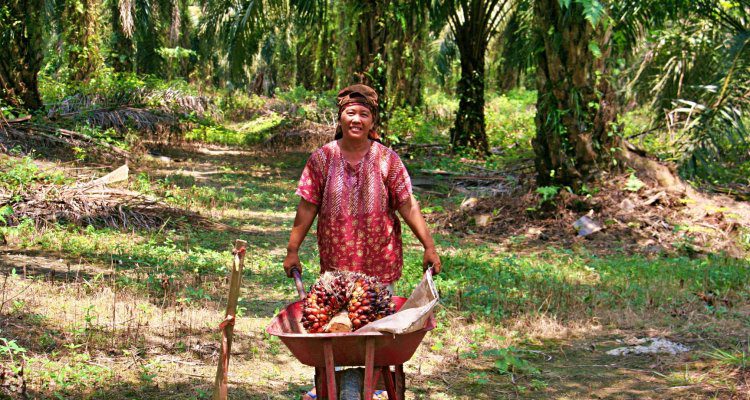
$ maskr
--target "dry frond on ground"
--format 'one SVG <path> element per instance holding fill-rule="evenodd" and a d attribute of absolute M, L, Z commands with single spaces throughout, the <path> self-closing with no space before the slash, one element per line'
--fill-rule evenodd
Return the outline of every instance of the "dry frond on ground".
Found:
<path fill-rule="evenodd" d="M 12 206 L 13 212 L 7 219 L 9 225 L 15 225 L 26 219 L 31 219 L 37 229 L 43 229 L 54 222 L 67 222 L 79 225 L 92 225 L 98 227 L 108 227 L 120 229 L 153 229 L 169 224 L 191 223 L 205 226 L 211 224 L 207 219 L 196 212 L 175 208 L 153 197 L 129 190 L 106 187 L 106 183 L 96 181 L 63 186 L 52 184 L 39 184 L 27 187 L 16 193 L 6 189 L 0 189 L 0 207 L 7 205 Z"/>
<path fill-rule="evenodd" d="M 522 241 L 526 243 L 574 245 L 576 241 L 587 240 L 587 247 L 606 252 L 617 250 L 648 254 L 680 251 L 690 253 L 723 252 L 730 256 L 740 257 L 748 252 L 747 245 L 742 243 L 742 236 L 750 232 L 750 205 L 736 201 L 726 196 L 700 193 L 690 189 L 682 193 L 666 190 L 658 185 L 644 182 L 641 188 L 628 187 L 629 175 L 621 175 L 602 183 L 596 192 L 586 195 L 577 195 L 560 188 L 554 200 L 545 202 L 530 182 L 519 186 L 512 192 L 479 199 L 473 208 L 452 211 L 438 218 L 440 223 L 449 230 L 461 232 L 470 230 L 477 233 L 501 238 L 507 241 Z M 596 221 L 603 229 L 584 238 L 577 236 L 572 223 L 585 215 Z"/>
<path fill-rule="evenodd" d="M 263 145 L 266 150 L 273 151 L 283 151 L 310 152 L 333 140 L 335 131 L 334 127 L 305 120 L 297 124 L 270 137 Z"/>

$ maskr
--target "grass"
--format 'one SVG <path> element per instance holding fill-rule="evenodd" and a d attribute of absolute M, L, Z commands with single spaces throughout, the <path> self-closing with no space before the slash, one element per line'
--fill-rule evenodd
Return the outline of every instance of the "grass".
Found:
<path fill-rule="evenodd" d="M 743 349 L 730 349 L 726 350 L 717 348 L 707 353 L 707 356 L 718 361 L 723 365 L 730 368 L 737 368 L 741 370 L 747 370 L 750 366 L 750 359 L 747 350 Z"/>
<path fill-rule="evenodd" d="M 195 141 L 204 143 L 228 146 L 248 146 L 260 143 L 272 135 L 280 127 L 287 123 L 287 120 L 278 114 L 272 113 L 268 115 L 262 115 L 252 120 L 235 123 L 231 123 L 226 126 L 214 123 L 207 125 L 200 125 L 185 134 L 186 141 Z"/>
<path fill-rule="evenodd" d="M 443 253 L 445 273 L 435 278 L 443 300 L 436 314 L 441 325 L 427 337 L 407 374 L 419 378 L 408 386 L 414 398 L 462 398 L 492 392 L 541 399 L 553 393 L 567 393 L 558 380 L 558 367 L 574 380 L 555 348 L 568 342 L 595 341 L 607 326 L 638 331 L 676 327 L 671 334 L 687 337 L 696 333 L 721 346 L 724 329 L 736 327 L 743 317 L 734 309 L 718 315 L 694 296 L 693 291 L 713 291 L 741 303 L 747 296 L 747 268 L 730 259 L 646 258 L 622 255 L 605 259 L 584 252 L 550 248 L 527 254 L 508 253 L 488 243 L 472 243 L 441 234 L 435 236 Z M 49 271 L 29 270 L 26 280 L 19 274 L 8 278 L 8 292 L 12 297 L 31 284 L 35 294 L 17 296 L 15 305 L 4 310 L 22 326 L 35 327 L 26 333 L 16 329 L 2 333 L 27 351 L 20 355 L 33 370 L 29 375 L 36 395 L 90 398 L 152 398 L 164 390 L 174 391 L 176 398 L 200 398 L 209 392 L 215 366 L 208 355 L 219 339 L 213 326 L 220 318 L 224 290 L 223 277 L 230 258 L 229 245 L 236 234 L 198 230 L 125 232 L 59 225 L 40 235 L 28 231 L 15 238 L 18 251 L 34 254 L 62 255 L 66 261 L 57 266 L 56 280 L 48 281 Z M 294 397 L 309 381 L 309 370 L 294 363 L 277 338 L 261 333 L 271 316 L 294 297 L 293 289 L 279 269 L 287 232 L 283 230 L 251 238 L 236 341 L 239 355 L 232 358 L 237 381 L 233 394 L 253 387 L 278 399 Z M 667 386 L 697 385 L 714 380 L 694 364 L 677 363 L 660 381 Z M 420 276 L 421 253 L 414 238 L 407 233 L 404 277 L 397 286 L 397 293 L 407 294 Z M 278 223 L 262 224 L 253 208 L 246 209 L 219 191 L 208 193 L 219 207 L 236 213 L 240 225 L 270 230 Z M 307 284 L 312 281 L 317 263 L 313 240 L 307 239 L 304 248 Z M 147 176 L 149 187 L 158 195 L 168 186 L 163 178 Z M 692 314 L 687 323 L 671 315 L 675 307 Z M 584 355 L 567 349 L 567 357 L 584 365 Z M 450 388 L 437 377 L 447 374 L 455 377 Z M 289 189 L 290 182 L 276 182 L 278 192 Z M 264 217 L 273 217 L 275 212 L 260 212 Z M 282 223 L 289 224 L 292 216 L 289 212 Z M 250 391 L 247 398 L 262 398 Z M 717 358 L 706 355 L 707 363 Z M 191 366 L 186 376 L 184 364 Z"/>

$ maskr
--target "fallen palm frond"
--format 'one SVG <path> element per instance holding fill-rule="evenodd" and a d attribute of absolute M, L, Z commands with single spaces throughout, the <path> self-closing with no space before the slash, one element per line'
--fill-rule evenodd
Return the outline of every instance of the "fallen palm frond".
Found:
<path fill-rule="evenodd" d="M 43 148 L 55 148 L 74 153 L 76 149 L 84 149 L 88 152 L 101 156 L 111 156 L 122 159 L 129 159 L 131 154 L 127 151 L 95 138 L 70 130 L 43 125 L 29 123 L 24 120 L 16 123 L 10 123 L 4 124 L 0 123 L 0 143 L 9 146 L 19 146 L 28 151 L 34 150 L 38 151 Z"/>
<path fill-rule="evenodd" d="M 489 193 L 494 189 L 503 187 L 489 180 L 478 186 L 465 187 L 454 181 L 452 190 L 463 192 L 471 201 L 466 201 L 455 210 L 426 216 L 432 223 L 458 233 L 472 231 L 479 234 L 500 235 L 508 240 L 507 244 L 532 243 L 550 245 L 555 243 L 570 244 L 577 240 L 575 222 L 585 215 L 602 223 L 602 230 L 585 238 L 588 248 L 605 252 L 626 250 L 646 254 L 669 253 L 673 252 L 692 255 L 722 252 L 731 257 L 746 258 L 750 247 L 750 206 L 726 196 L 702 193 L 691 189 L 684 193 L 673 192 L 655 182 L 637 180 L 634 174 L 611 177 L 600 185 L 598 191 L 585 195 L 574 194 L 563 188 L 557 188 L 550 201 L 544 199 L 544 192 L 529 184 L 531 176 L 521 176 L 517 187 L 507 186 L 513 190 L 497 193 Z M 737 186 L 730 195 L 746 194 L 747 188 Z"/>
<path fill-rule="evenodd" d="M 305 120 L 295 126 L 277 133 L 266 140 L 262 146 L 269 151 L 291 151 L 310 152 L 333 140 L 335 131 L 333 127 Z"/>
<path fill-rule="evenodd" d="M 119 189 L 78 189 L 73 187 L 61 188 L 51 185 L 39 188 L 32 193 L 28 193 L 18 201 L 9 202 L 10 198 L 6 195 L 0 194 L 0 207 L 9 204 L 13 209 L 13 215 L 7 220 L 11 224 L 18 223 L 24 219 L 31 219 L 38 229 L 44 229 L 49 225 L 56 222 L 71 223 L 84 226 L 89 225 L 122 229 L 147 229 L 158 228 L 169 222 L 176 223 L 190 217 L 200 217 L 196 214 L 184 212 L 140 193 Z"/>
<path fill-rule="evenodd" d="M 119 108 L 134 107 L 170 113 L 194 114 L 200 116 L 217 115 L 217 108 L 211 99 L 205 96 L 197 96 L 174 89 L 155 90 L 149 89 L 134 89 L 126 92 L 121 92 L 110 95 L 94 94 L 90 95 L 78 94 L 68 97 L 56 104 L 48 104 L 48 118 L 63 117 L 69 117 L 95 110 L 113 110 Z"/>
<path fill-rule="evenodd" d="M 129 107 L 124 107 L 113 109 L 98 109 L 86 112 L 84 117 L 86 124 L 104 129 L 112 128 L 119 133 L 124 133 L 129 127 L 143 133 L 153 134 L 179 127 L 180 121 L 175 115 L 165 113 L 158 111 Z"/>
<path fill-rule="evenodd" d="M 183 130 L 181 118 L 190 116 L 219 118 L 219 114 L 216 106 L 209 97 L 187 94 L 179 90 L 170 89 L 160 90 L 139 89 L 107 96 L 99 94 L 89 95 L 77 94 L 69 97 L 58 103 L 50 105 L 47 117 L 51 119 L 65 118 L 106 129 L 111 128 L 120 133 L 126 132 L 130 128 L 143 133 L 160 135 Z"/>
<path fill-rule="evenodd" d="M 109 188 L 107 184 L 127 179 L 127 167 L 122 167 L 106 176 L 93 181 L 64 186 L 49 184 L 42 184 L 28 187 L 21 191 L 12 192 L 7 189 L 0 189 L 0 208 L 10 206 L 13 211 L 11 215 L 5 217 L 7 225 L 14 226 L 25 220 L 32 220 L 36 228 L 42 230 L 57 222 L 68 223 L 85 226 L 89 225 L 122 229 L 149 229 L 160 228 L 167 224 L 178 225 L 185 223 L 197 223 L 203 226 L 214 226 L 209 220 L 194 212 L 190 212 L 175 208 L 156 198 L 125 189 Z"/>

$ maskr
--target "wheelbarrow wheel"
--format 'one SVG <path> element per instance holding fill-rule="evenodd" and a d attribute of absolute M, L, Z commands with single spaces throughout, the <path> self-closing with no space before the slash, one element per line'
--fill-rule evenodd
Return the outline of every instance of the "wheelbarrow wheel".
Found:
<path fill-rule="evenodd" d="M 362 398 L 364 370 L 361 368 L 350 368 L 342 371 L 340 388 L 341 387 L 339 399 L 342 400 L 361 400 Z"/>

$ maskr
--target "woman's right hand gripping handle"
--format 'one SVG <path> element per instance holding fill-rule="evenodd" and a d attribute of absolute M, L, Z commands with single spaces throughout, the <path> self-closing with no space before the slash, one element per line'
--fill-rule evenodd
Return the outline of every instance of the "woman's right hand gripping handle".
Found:
<path fill-rule="evenodd" d="M 283 262 L 283 267 L 285 272 L 288 277 L 293 277 L 291 272 L 293 269 L 297 269 L 301 275 L 302 271 L 302 267 L 297 251 L 288 250 L 285 258 Z"/>

